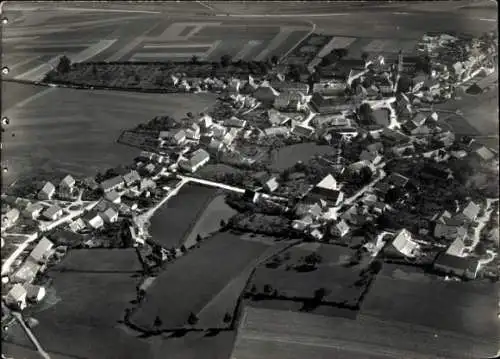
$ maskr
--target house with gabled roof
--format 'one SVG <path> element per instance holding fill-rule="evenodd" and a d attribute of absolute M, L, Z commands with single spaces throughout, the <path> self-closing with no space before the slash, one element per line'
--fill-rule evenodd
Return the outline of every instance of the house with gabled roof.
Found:
<path fill-rule="evenodd" d="M 314 128 L 305 125 L 299 124 L 297 124 L 297 125 L 293 127 L 291 133 L 300 137 L 304 137 L 307 138 L 311 137 L 314 133 L 315 132 Z"/>
<path fill-rule="evenodd" d="M 480 147 L 475 150 L 474 149 L 473 155 L 478 159 L 481 161 L 486 162 L 488 162 L 494 159 L 495 158 L 495 154 L 489 149 L 485 146 L 480 146 Z"/>
<path fill-rule="evenodd" d="M 114 191 L 107 192 L 104 194 L 104 198 L 108 201 L 112 203 L 120 203 L 121 201 L 121 195 L 119 192 L 112 190 Z"/>
<path fill-rule="evenodd" d="M 385 251 L 389 253 L 396 253 L 405 257 L 415 257 L 420 247 L 417 243 L 412 240 L 412 235 L 407 229 L 402 229 L 396 233 L 395 237 L 391 243 L 391 244 Z"/>
<path fill-rule="evenodd" d="M 104 211 L 100 213 L 100 215 L 103 219 L 105 223 L 113 223 L 117 221 L 119 213 L 113 208 L 111 206 Z"/>
<path fill-rule="evenodd" d="M 102 182 L 101 181 L 100 187 L 103 191 L 104 192 L 109 192 L 113 190 L 118 190 L 123 188 L 125 184 L 125 182 L 122 176 L 116 176 L 114 177 L 109 179 Z"/>
<path fill-rule="evenodd" d="M 282 126 L 286 124 L 291 121 L 291 117 L 278 111 L 274 109 L 267 110 L 268 120 L 270 122 L 271 126 Z"/>
<path fill-rule="evenodd" d="M 37 202 L 27 206 L 27 207 L 23 212 L 23 216 L 27 218 L 34 219 L 38 218 L 38 217 L 44 209 L 45 208 L 41 203 Z"/>
<path fill-rule="evenodd" d="M 10 278 L 12 283 L 30 283 L 34 281 L 37 275 L 41 268 L 41 265 L 34 261 L 28 258 Z"/>
<path fill-rule="evenodd" d="M 475 221 L 481 209 L 480 205 L 479 205 L 472 201 L 469 201 L 468 203 L 462 210 L 458 215 L 459 218 L 468 221 Z"/>
<path fill-rule="evenodd" d="M 48 200 L 52 199 L 52 198 L 55 193 L 56 189 L 54 185 L 50 182 L 46 182 L 42 188 L 38 193 L 38 199 L 43 200 Z"/>
<path fill-rule="evenodd" d="M 29 255 L 29 259 L 35 262 L 36 263 L 44 262 L 49 258 L 52 253 L 52 249 L 54 245 L 52 241 L 51 241 L 46 237 L 42 237 L 41 239 Z"/>
<path fill-rule="evenodd" d="M 122 176 L 126 186 L 131 186 L 141 180 L 141 178 L 138 172 L 134 170 L 131 171 Z"/>
<path fill-rule="evenodd" d="M 59 185 L 59 189 L 62 194 L 66 194 L 71 192 L 76 183 L 75 179 L 70 175 L 68 174 L 60 181 Z"/>
<path fill-rule="evenodd" d="M 20 214 L 20 212 L 17 208 L 13 208 L 3 215 L 2 216 L 1 220 L 2 224 L 2 228 L 6 229 L 11 227 L 16 223 L 19 218 Z"/>
<path fill-rule="evenodd" d="M 478 259 L 474 258 L 466 257 L 461 257 L 453 255 L 446 253 L 441 253 L 436 259 L 434 263 L 434 269 L 445 274 L 450 274 L 454 275 L 468 279 L 475 279 L 479 270 L 480 266 Z"/>
<path fill-rule="evenodd" d="M 53 205 L 49 207 L 44 211 L 42 212 L 42 216 L 46 219 L 52 221 L 53 221 L 57 219 L 63 215 L 63 211 L 60 207 L 56 205 Z"/>
<path fill-rule="evenodd" d="M 342 219 L 330 227 L 330 232 L 332 235 L 343 238 L 347 233 L 348 234 L 350 230 L 350 227 L 346 221 Z"/>
<path fill-rule="evenodd" d="M 83 215 L 82 218 L 87 224 L 90 227 L 94 229 L 98 229 L 102 227 L 104 224 L 104 222 L 102 218 L 97 211 L 93 210 L 92 210 Z"/>
<path fill-rule="evenodd" d="M 179 162 L 179 166 L 185 170 L 188 171 L 192 173 L 196 172 L 196 171 L 210 160 L 210 157 L 209 153 L 202 149 L 198 149 L 192 153 L 190 158 L 188 159 L 190 160 L 183 160 Z"/>
<path fill-rule="evenodd" d="M 15 284 L 9 291 L 6 295 L 5 297 L 5 301 L 7 305 L 18 310 L 22 310 L 26 308 L 27 293 L 25 288 L 20 284 Z"/>

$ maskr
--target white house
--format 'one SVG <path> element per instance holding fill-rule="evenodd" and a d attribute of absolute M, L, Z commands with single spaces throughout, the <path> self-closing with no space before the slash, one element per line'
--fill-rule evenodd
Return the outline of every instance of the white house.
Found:
<path fill-rule="evenodd" d="M 26 307 L 27 293 L 25 288 L 20 284 L 15 284 L 7 294 L 5 297 L 5 300 L 6 304 L 16 309 L 22 310 Z"/>
<path fill-rule="evenodd" d="M 66 198 L 71 196 L 74 187 L 76 183 L 75 179 L 72 176 L 68 174 L 63 178 L 59 184 L 58 189 L 59 187 L 59 194 L 62 198 Z"/>
<path fill-rule="evenodd" d="M 46 182 L 44 186 L 42 188 L 38 193 L 38 198 L 41 200 L 50 200 L 53 196 L 56 190 L 55 186 L 50 182 Z"/>
<path fill-rule="evenodd" d="M 98 213 L 91 211 L 84 215 L 84 219 L 88 226 L 89 226 L 94 229 L 98 229 L 102 227 L 104 224 L 104 222 L 102 218 Z"/>
<path fill-rule="evenodd" d="M 18 209 L 17 208 L 13 208 L 10 210 L 2 216 L 2 227 L 5 228 L 9 228 L 15 224 L 19 218 L 20 213 Z"/>
<path fill-rule="evenodd" d="M 196 172 L 197 170 L 208 162 L 210 158 L 210 155 L 206 151 L 202 149 L 199 149 L 194 152 L 189 160 L 184 160 L 179 163 L 179 164 L 183 169 L 192 173 Z"/>
<path fill-rule="evenodd" d="M 29 257 L 32 260 L 36 263 L 43 262 L 48 259 L 51 254 L 51 251 L 54 245 L 48 238 L 44 237 L 42 237 L 42 238 L 35 247 L 30 254 Z"/>
<path fill-rule="evenodd" d="M 58 206 L 57 205 L 53 205 L 46 209 L 42 214 L 43 217 L 48 220 L 52 221 L 56 220 L 62 216 L 63 214 L 63 210 Z"/>
<path fill-rule="evenodd" d="M 30 284 L 25 284 L 24 287 L 26 291 L 26 296 L 28 301 L 35 303 L 37 303 L 41 301 L 45 296 L 46 295 L 46 291 L 44 287 L 42 286 Z"/>
<path fill-rule="evenodd" d="M 412 240 L 412 236 L 410 232 L 405 229 L 401 229 L 396 235 L 394 239 L 391 244 L 391 249 L 394 249 L 400 254 L 407 257 L 415 257 L 416 252 L 419 248 L 418 244 Z"/>

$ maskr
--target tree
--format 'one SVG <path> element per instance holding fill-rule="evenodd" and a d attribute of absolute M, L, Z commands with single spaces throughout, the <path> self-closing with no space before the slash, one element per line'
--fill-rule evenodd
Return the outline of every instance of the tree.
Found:
<path fill-rule="evenodd" d="M 486 254 L 486 246 L 483 241 L 479 241 L 476 246 L 474 250 L 475 253 L 481 256 L 485 254 Z"/>
<path fill-rule="evenodd" d="M 197 234 L 195 241 L 198 242 L 200 242 L 202 239 L 200 234 Z"/>
<path fill-rule="evenodd" d="M 198 56 L 194 55 L 191 57 L 191 63 L 193 64 L 197 64 L 198 62 Z"/>
<path fill-rule="evenodd" d="M 230 323 L 232 319 L 232 315 L 228 312 L 226 312 L 223 319 L 224 323 Z"/>
<path fill-rule="evenodd" d="M 257 291 L 257 289 L 254 283 L 251 287 L 250 292 L 250 293 L 255 294 Z"/>
<path fill-rule="evenodd" d="M 154 321 L 154 327 L 158 328 L 158 327 L 162 326 L 162 321 L 159 316 L 156 316 L 155 320 Z"/>
<path fill-rule="evenodd" d="M 220 221 L 220 227 L 224 227 L 223 228 L 226 226 L 226 222 L 222 219 Z"/>
<path fill-rule="evenodd" d="M 182 245 L 180 248 L 181 252 L 185 254 L 187 251 L 187 249 L 185 245 Z"/>
<path fill-rule="evenodd" d="M 222 55 L 220 59 L 220 62 L 223 67 L 228 67 L 231 63 L 231 59 L 232 59 L 230 55 L 226 54 L 224 55 Z"/>
<path fill-rule="evenodd" d="M 363 185 L 363 186 L 367 184 L 371 181 L 373 175 L 371 169 L 368 167 L 366 166 L 361 168 L 359 176 L 361 185 Z"/>
<path fill-rule="evenodd" d="M 318 302 L 321 302 L 325 296 L 326 296 L 327 292 L 325 288 L 322 287 L 315 290 L 313 299 Z"/>
<path fill-rule="evenodd" d="M 265 285 L 264 285 L 263 289 L 264 293 L 268 294 L 271 293 L 272 289 L 272 286 L 268 284 L 267 284 Z"/>
<path fill-rule="evenodd" d="M 188 324 L 193 325 L 197 324 L 199 320 L 199 319 L 195 313 L 191 312 L 188 318 Z"/>
<path fill-rule="evenodd" d="M 314 266 L 322 262 L 322 257 L 316 253 L 311 253 L 304 258 L 304 262 L 309 265 Z"/>
<path fill-rule="evenodd" d="M 271 62 L 273 65 L 277 65 L 279 61 L 279 58 L 275 55 L 274 54 L 271 58 Z"/>
<path fill-rule="evenodd" d="M 71 60 L 65 55 L 61 57 L 57 66 L 57 72 L 62 73 L 60 74 L 65 74 L 69 72 L 71 68 Z"/>
<path fill-rule="evenodd" d="M 361 59 L 366 62 L 369 56 L 370 55 L 366 52 L 363 52 L 361 55 Z"/>

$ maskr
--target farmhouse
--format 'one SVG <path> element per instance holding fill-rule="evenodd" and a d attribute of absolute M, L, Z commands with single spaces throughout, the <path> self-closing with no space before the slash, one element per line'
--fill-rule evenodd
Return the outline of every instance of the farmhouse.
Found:
<path fill-rule="evenodd" d="M 58 206 L 57 205 L 53 205 L 46 209 L 42 214 L 42 215 L 45 219 L 53 221 L 59 218 L 63 214 L 63 210 Z"/>
<path fill-rule="evenodd" d="M 274 192 L 279 186 L 279 185 L 275 176 L 273 176 L 266 181 L 263 186 L 266 191 L 269 192 Z"/>
<path fill-rule="evenodd" d="M 343 219 L 339 221 L 331 227 L 330 232 L 332 235 L 340 237 L 344 237 L 350 231 L 350 227 L 345 220 L 343 220 Z"/>
<path fill-rule="evenodd" d="M 298 124 L 290 131 L 295 135 L 302 137 L 306 137 L 307 138 L 312 136 L 314 132 L 314 128 L 304 125 Z"/>
<path fill-rule="evenodd" d="M 141 178 L 137 171 L 133 170 L 128 173 L 124 175 L 123 174 L 123 179 L 126 186 L 131 186 L 137 182 L 138 182 L 142 179 Z"/>
<path fill-rule="evenodd" d="M 270 137 L 273 136 L 286 136 L 288 135 L 290 130 L 288 127 L 284 126 L 279 126 L 275 127 L 270 127 L 264 130 L 265 137 L 266 136 Z"/>
<path fill-rule="evenodd" d="M 90 227 L 94 229 L 98 229 L 102 227 L 104 224 L 104 222 L 101 216 L 95 211 L 88 211 L 82 218 L 87 224 Z"/>
<path fill-rule="evenodd" d="M 26 290 L 26 294 L 27 300 L 33 303 L 38 303 L 45 297 L 46 291 L 44 287 L 42 286 L 30 284 L 25 284 L 24 287 Z"/>
<path fill-rule="evenodd" d="M 434 263 L 434 269 L 438 271 L 442 272 L 446 274 L 450 274 L 469 279 L 475 279 L 478 271 L 480 267 L 478 259 L 472 258 L 466 258 L 452 255 L 445 253 L 441 253 L 436 259 Z"/>
<path fill-rule="evenodd" d="M 458 217 L 467 221 L 475 221 L 481 209 L 481 207 L 472 201 L 470 201 L 463 209 L 458 216 Z"/>
<path fill-rule="evenodd" d="M 101 188 L 105 193 L 114 190 L 118 189 L 122 189 L 124 186 L 125 182 L 122 176 L 117 176 L 110 179 L 101 182 L 100 186 Z"/>
<path fill-rule="evenodd" d="M 342 81 L 326 81 L 328 82 L 323 82 L 315 83 L 313 86 L 313 93 L 318 93 L 324 96 L 339 96 L 343 95 L 347 87 L 346 83 Z"/>
<path fill-rule="evenodd" d="M 15 224 L 19 218 L 20 213 L 18 209 L 17 208 L 13 208 L 3 215 L 2 216 L 2 227 L 5 228 L 9 228 Z"/>
<path fill-rule="evenodd" d="M 106 224 L 107 223 L 113 223 L 117 221 L 118 219 L 118 212 L 114 209 L 110 207 L 111 208 L 107 208 L 104 212 L 103 211 L 100 215 Z"/>
<path fill-rule="evenodd" d="M 486 162 L 490 161 L 495 158 L 495 155 L 491 150 L 484 146 L 480 146 L 482 147 L 477 148 L 473 153 L 474 156 L 481 161 Z"/>
<path fill-rule="evenodd" d="M 120 203 L 121 201 L 121 194 L 114 190 L 106 193 L 105 192 L 104 198 L 108 201 L 112 203 Z"/>
<path fill-rule="evenodd" d="M 29 256 L 29 259 L 33 260 L 36 264 L 37 263 L 43 262 L 47 260 L 51 254 L 51 251 L 53 247 L 53 242 L 51 242 L 48 238 L 44 237 L 42 237 L 42 238 L 35 247 L 32 251 Z"/>
<path fill-rule="evenodd" d="M 62 198 L 66 198 L 71 196 L 71 193 L 74 187 L 76 182 L 74 178 L 70 175 L 68 175 L 63 178 L 59 184 L 59 194 Z"/>
<path fill-rule="evenodd" d="M 283 82 L 277 81 L 273 81 L 272 83 L 271 81 L 271 86 L 278 91 L 283 92 L 297 93 L 301 93 L 305 95 L 308 94 L 309 90 L 309 85 L 305 83 L 299 82 L 291 82 L 287 81 Z"/>
<path fill-rule="evenodd" d="M 192 153 L 190 160 L 182 160 L 179 164 L 181 168 L 192 173 L 196 172 L 197 170 L 209 161 L 210 157 L 209 153 L 202 149 L 199 149 Z"/>
<path fill-rule="evenodd" d="M 437 238 L 444 238 L 449 240 L 459 238 L 464 239 L 467 235 L 467 230 L 463 226 L 463 222 L 457 220 L 453 218 L 445 218 L 443 223 L 440 222 L 436 223 L 434 230 L 434 236 Z"/>
<path fill-rule="evenodd" d="M 392 253 L 390 252 L 395 252 L 406 257 L 415 257 L 416 253 L 419 248 L 418 244 L 412 240 L 412 236 L 410 232 L 405 229 L 401 229 L 396 235 L 390 246 L 388 247 L 387 252 Z"/>
<path fill-rule="evenodd" d="M 10 278 L 13 283 L 29 283 L 33 282 L 41 267 L 41 265 L 37 263 L 32 260 L 26 260 L 22 265 Z"/>
<path fill-rule="evenodd" d="M 11 307 L 19 310 L 23 310 L 26 306 L 27 294 L 26 289 L 20 284 L 15 284 L 10 290 L 5 297 L 5 301 L 7 305 Z"/>
<path fill-rule="evenodd" d="M 50 200 L 53 196 L 56 190 L 54 185 L 50 182 L 46 182 L 44 186 L 42 188 L 38 193 L 38 199 L 43 200 Z"/>
<path fill-rule="evenodd" d="M 24 210 L 23 215 L 28 218 L 33 219 L 37 219 L 40 214 L 43 211 L 44 207 L 41 203 L 35 203 L 30 205 Z"/>
<path fill-rule="evenodd" d="M 353 110 L 353 104 L 348 102 L 346 98 L 342 97 L 329 98 L 325 98 L 318 93 L 314 93 L 311 98 L 310 103 L 314 110 L 321 114 L 339 113 L 343 111 Z"/>
<path fill-rule="evenodd" d="M 302 103 L 302 95 L 298 93 L 294 92 L 282 92 L 275 100 L 273 106 L 275 108 L 278 110 L 287 111 L 299 111 L 301 107 Z"/>
<path fill-rule="evenodd" d="M 227 127 L 244 128 L 246 125 L 246 120 L 241 120 L 234 116 L 232 116 L 232 117 L 224 121 L 224 126 Z"/>

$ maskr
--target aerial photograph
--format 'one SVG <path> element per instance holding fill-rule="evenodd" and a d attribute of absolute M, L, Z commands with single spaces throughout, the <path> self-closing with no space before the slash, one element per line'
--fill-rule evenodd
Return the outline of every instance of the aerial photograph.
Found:
<path fill-rule="evenodd" d="M 1 359 L 489 359 L 500 357 L 498 6 L 493 0 L 421 1 L 7 1 L 1 2 L 1 278 L 2 316 Z"/>

